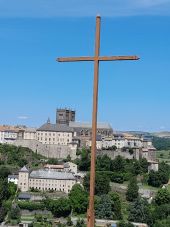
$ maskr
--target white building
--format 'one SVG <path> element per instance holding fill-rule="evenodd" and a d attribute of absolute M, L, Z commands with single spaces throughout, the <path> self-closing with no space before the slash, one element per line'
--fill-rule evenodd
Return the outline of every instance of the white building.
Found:
<path fill-rule="evenodd" d="M 37 189 L 43 191 L 52 190 L 57 191 L 61 191 L 67 193 L 69 193 L 72 188 L 75 183 L 76 185 L 76 179 L 73 174 L 74 173 L 68 172 L 59 172 L 55 170 L 49 169 L 45 169 L 35 170 L 30 173 L 26 167 L 23 167 L 19 172 L 19 178 L 18 185 L 19 189 L 23 192 L 25 192 L 32 188 L 35 189 Z"/>
<path fill-rule="evenodd" d="M 0 132 L 0 143 L 12 144 L 14 140 L 15 141 L 16 140 L 18 135 L 18 131 L 16 130 L 5 128 L 7 129 L 3 128 L 5 129 L 1 129 Z"/>
<path fill-rule="evenodd" d="M 100 135 L 97 136 L 96 141 L 96 148 L 99 150 L 103 149 L 107 149 L 114 146 L 118 149 L 120 149 L 124 147 L 131 148 L 138 148 L 142 147 L 142 140 L 139 138 L 131 135 L 123 134 L 113 134 L 113 136 L 107 137 L 103 137 Z M 87 141 L 86 145 L 89 147 L 91 147 L 91 143 L 92 143 L 91 139 Z"/>
<path fill-rule="evenodd" d="M 18 185 L 18 175 L 8 175 L 8 183 L 11 182 L 17 185 Z"/>
<path fill-rule="evenodd" d="M 65 145 L 70 145 L 68 144 L 72 143 L 73 133 L 73 129 L 66 125 L 58 124 L 51 124 L 49 120 L 48 120 L 46 124 L 42 125 L 38 130 L 37 128 L 36 136 L 37 140 L 43 144 L 48 144 Z"/>

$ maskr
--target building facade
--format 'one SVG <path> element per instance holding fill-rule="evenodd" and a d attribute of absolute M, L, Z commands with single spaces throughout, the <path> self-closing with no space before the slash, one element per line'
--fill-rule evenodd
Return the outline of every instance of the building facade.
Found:
<path fill-rule="evenodd" d="M 18 136 L 18 131 L 13 129 L 9 129 L 8 128 L 0 130 L 0 143 L 12 144 L 14 140 L 16 140 Z"/>
<path fill-rule="evenodd" d="M 68 125 L 56 124 L 51 124 L 50 121 L 47 121 L 47 123 L 41 126 L 36 132 L 36 136 L 37 140 L 43 144 L 47 144 L 62 145 L 69 145 L 71 142 L 72 144 L 73 133 L 73 129 L 67 126 Z"/>
<path fill-rule="evenodd" d="M 30 190 L 31 189 L 37 189 L 41 191 L 49 191 L 47 190 L 59 191 L 63 192 L 68 193 L 70 192 L 73 186 L 73 185 L 77 183 L 77 181 L 72 172 L 60 172 L 53 169 L 43 169 L 35 170 L 29 173 L 28 169 L 25 167 L 24 167 L 19 171 L 19 175 L 18 186 L 22 193 Z"/>

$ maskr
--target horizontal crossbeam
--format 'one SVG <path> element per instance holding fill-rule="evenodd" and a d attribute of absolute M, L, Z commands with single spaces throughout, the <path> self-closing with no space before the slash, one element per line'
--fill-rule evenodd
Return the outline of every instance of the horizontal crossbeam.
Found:
<path fill-rule="evenodd" d="M 57 58 L 57 61 L 60 62 L 70 62 L 85 61 L 97 61 L 95 60 L 102 61 L 110 61 L 125 60 L 137 60 L 141 59 L 137 56 L 112 56 L 108 57 L 106 56 L 100 57 L 100 56 L 98 57 L 71 57 Z"/>

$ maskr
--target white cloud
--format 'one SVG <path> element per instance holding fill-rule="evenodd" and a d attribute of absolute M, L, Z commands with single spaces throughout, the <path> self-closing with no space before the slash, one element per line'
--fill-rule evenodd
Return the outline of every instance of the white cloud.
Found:
<path fill-rule="evenodd" d="M 27 116 L 18 116 L 17 118 L 21 120 L 26 120 L 30 118 Z"/>
<path fill-rule="evenodd" d="M 161 15 L 170 15 L 170 0 L 0 0 L 0 17 L 36 17 L 40 18 L 49 17 L 60 17 L 65 16 L 63 17 L 69 16 L 67 17 L 73 16 L 77 17 L 94 16 L 99 13 L 102 16 L 114 17 L 115 16 L 122 16 L 145 15 L 154 15 L 152 14 Z"/>

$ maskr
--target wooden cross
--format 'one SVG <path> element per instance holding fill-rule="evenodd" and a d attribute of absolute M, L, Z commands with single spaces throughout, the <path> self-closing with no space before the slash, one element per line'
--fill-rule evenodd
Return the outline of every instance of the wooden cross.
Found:
<path fill-rule="evenodd" d="M 72 57 L 58 58 L 57 61 L 60 62 L 67 62 L 88 61 L 94 61 L 94 78 L 93 99 L 93 103 L 92 124 L 92 140 L 91 155 L 91 159 L 90 180 L 90 193 L 89 208 L 87 212 L 87 227 L 94 227 L 95 223 L 94 204 L 95 184 L 95 168 L 96 150 L 96 146 L 97 126 L 97 118 L 98 98 L 98 88 L 99 68 L 99 62 L 102 61 L 108 61 L 129 60 L 137 60 L 140 58 L 136 56 L 99 56 L 100 46 L 100 23 L 101 19 L 99 15 L 96 18 L 96 29 L 95 50 L 95 56 L 93 57 Z"/>

